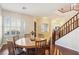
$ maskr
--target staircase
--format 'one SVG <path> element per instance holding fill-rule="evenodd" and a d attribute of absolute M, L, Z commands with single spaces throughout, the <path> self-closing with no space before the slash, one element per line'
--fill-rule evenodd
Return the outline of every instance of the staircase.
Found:
<path fill-rule="evenodd" d="M 54 55 L 62 55 L 62 52 L 56 47 L 55 47 L 53 56 Z"/>
<path fill-rule="evenodd" d="M 79 12 L 70 19 L 63 25 L 56 31 L 55 30 L 55 34 L 54 37 L 55 35 L 55 40 L 56 40 L 64 36 L 74 30 L 79 27 Z"/>
<path fill-rule="evenodd" d="M 53 55 L 55 55 L 55 51 L 57 51 L 57 53 L 60 52 L 60 54 L 62 54 L 61 51 L 60 51 L 55 50 L 55 41 L 61 38 L 69 33 L 79 27 L 79 12 L 75 15 L 64 24 L 56 31 L 53 31 L 52 36 L 52 41 L 53 49 L 52 47 L 53 51 Z M 59 49 L 58 48 L 58 50 L 59 50 Z"/>
<path fill-rule="evenodd" d="M 49 54 L 52 55 L 62 55 L 62 53 L 59 49 L 59 47 L 58 49 L 55 45 L 51 45 L 53 46 L 50 46 L 50 50 Z"/>

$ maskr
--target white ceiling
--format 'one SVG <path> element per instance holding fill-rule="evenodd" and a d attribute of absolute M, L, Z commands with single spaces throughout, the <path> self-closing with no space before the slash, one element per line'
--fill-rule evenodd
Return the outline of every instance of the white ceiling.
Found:
<path fill-rule="evenodd" d="M 21 13 L 28 14 L 34 16 L 48 16 L 52 15 L 52 13 L 56 10 L 57 10 L 63 6 L 64 5 L 66 5 L 64 3 L 60 4 L 62 3 L 4 3 L 0 4 L 2 8 L 8 10 Z M 22 8 L 24 6 L 28 9 L 23 10 Z"/>

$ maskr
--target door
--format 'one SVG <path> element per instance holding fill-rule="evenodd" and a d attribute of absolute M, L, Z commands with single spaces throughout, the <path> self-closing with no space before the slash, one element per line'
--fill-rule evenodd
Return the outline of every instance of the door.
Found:
<path fill-rule="evenodd" d="M 34 30 L 35 34 L 34 37 L 36 37 L 36 22 L 34 22 Z"/>

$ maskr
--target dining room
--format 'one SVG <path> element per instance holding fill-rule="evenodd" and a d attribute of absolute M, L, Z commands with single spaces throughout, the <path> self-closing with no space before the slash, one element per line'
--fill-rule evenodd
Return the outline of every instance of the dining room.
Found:
<path fill-rule="evenodd" d="M 62 54 L 59 49 L 55 46 L 56 33 L 56 29 L 57 30 L 68 20 L 65 20 L 71 15 L 70 14 L 68 15 L 68 12 L 67 14 L 63 14 L 63 13 L 58 10 L 61 10 L 62 11 L 62 7 L 64 10 L 63 11 L 66 12 L 70 11 L 71 10 L 70 6 L 73 4 L 67 3 L 54 3 L 56 4 L 52 3 L 33 3 L 35 4 L 31 3 L 1 3 L 0 6 L 0 30 L 1 28 L 0 33 L 0 55 L 62 55 Z M 66 17 L 62 17 L 67 15 L 68 17 Z M 76 13 L 75 11 L 72 15 L 74 15 L 74 13 Z M 64 7 L 65 7 L 66 7 L 65 10 Z"/>
<path fill-rule="evenodd" d="M 37 17 L 33 16 L 30 14 L 34 12 L 35 11 L 31 12 L 31 9 L 35 10 L 34 9 L 33 7 L 40 7 L 40 5 L 43 5 L 42 9 L 44 7 L 46 7 L 42 4 L 27 4 L 29 3 L 25 4 L 21 4 L 17 3 L 11 4 L 2 3 L 0 8 L 0 20 L 1 18 L 0 22 L 2 23 L 0 28 L 2 31 L 0 33 L 1 34 L 0 45 L 1 49 L 0 47 L 0 55 L 45 55 L 45 54 L 49 55 L 50 53 L 50 47 L 48 39 L 50 39 L 49 37 L 50 36 L 49 33 L 50 35 L 49 31 L 48 24 L 44 23 L 41 25 L 39 26 L 38 18 L 40 17 Z M 39 27 L 41 26 L 41 32 L 39 31 Z M 48 5 L 53 5 L 51 4 L 45 4 Z M 28 11 L 30 12 L 28 15 Z M 46 37 L 45 34 L 45 32 L 46 33 Z M 37 5 L 39 6 L 36 6 Z M 49 35 L 49 36 L 48 36 L 47 35 Z"/>
<path fill-rule="evenodd" d="M 0 0 L 0 59 L 70 59 L 79 58 L 79 41 L 78 37 L 79 39 L 79 1 L 77 0 Z"/>

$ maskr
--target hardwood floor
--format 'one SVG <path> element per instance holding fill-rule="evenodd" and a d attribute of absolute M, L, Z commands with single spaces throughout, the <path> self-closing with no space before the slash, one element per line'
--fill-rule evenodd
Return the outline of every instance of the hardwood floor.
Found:
<path fill-rule="evenodd" d="M 8 48 L 7 50 L 7 45 L 4 45 L 0 52 L 0 55 L 9 55 Z M 23 52 L 17 55 L 35 55 L 37 54 L 33 54 L 35 53 L 34 49 L 30 50 L 28 50 L 26 51 L 30 53 L 28 54 L 29 53 L 26 54 Z M 47 50 L 50 48 L 46 48 L 46 55 L 50 54 L 49 53 Z M 41 52 L 42 54 L 42 51 L 38 51 Z M 33 52 L 34 53 L 32 53 L 32 52 Z M 38 54 L 39 56 L 39 53 Z"/>
<path fill-rule="evenodd" d="M 79 55 L 79 52 L 66 48 L 58 45 L 55 46 L 62 52 L 62 55 Z"/>
<path fill-rule="evenodd" d="M 56 45 L 56 48 L 58 48 L 61 51 L 62 55 L 79 55 L 79 52 L 64 47 L 66 47 L 58 46 L 58 45 Z M 0 55 L 8 55 L 8 49 L 6 48 L 7 47 L 7 45 L 4 45 L 4 47 L 2 48 L 2 50 L 0 51 Z M 26 55 L 25 53 L 22 52 L 21 54 L 18 55 Z M 49 55 L 49 51 L 46 52 L 47 54 L 46 55 Z M 33 55 L 33 54 L 29 54 L 29 55 Z M 47 48 L 48 49 L 48 48 Z M 28 55 L 28 54 L 27 55 Z"/>

